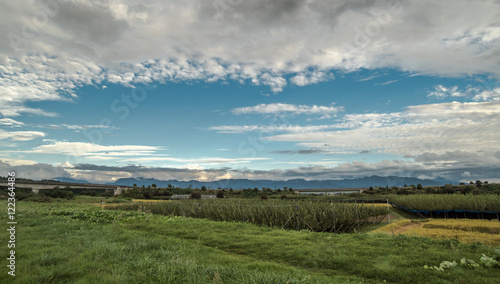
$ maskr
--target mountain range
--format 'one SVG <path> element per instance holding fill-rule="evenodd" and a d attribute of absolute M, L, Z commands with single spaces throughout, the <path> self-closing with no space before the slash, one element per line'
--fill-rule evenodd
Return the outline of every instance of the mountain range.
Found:
<path fill-rule="evenodd" d="M 441 178 L 435 180 L 406 177 L 390 176 L 385 177 L 374 175 L 373 176 L 353 179 L 331 180 L 306 180 L 302 179 L 282 180 L 260 180 L 238 179 L 228 179 L 208 182 L 193 180 L 188 181 L 170 180 L 163 180 L 139 178 L 122 178 L 112 183 L 106 183 L 109 185 L 133 186 L 135 184 L 138 186 L 147 186 L 155 184 L 159 187 L 168 187 L 169 184 L 176 187 L 189 188 L 187 187 L 198 188 L 205 186 L 210 189 L 225 188 L 231 188 L 235 189 L 246 188 L 257 188 L 268 187 L 272 189 L 285 187 L 296 189 L 309 189 L 332 188 L 361 188 L 393 186 L 415 185 L 420 184 L 423 186 L 432 186 L 443 185 L 447 183 L 456 184 L 458 183 Z"/>

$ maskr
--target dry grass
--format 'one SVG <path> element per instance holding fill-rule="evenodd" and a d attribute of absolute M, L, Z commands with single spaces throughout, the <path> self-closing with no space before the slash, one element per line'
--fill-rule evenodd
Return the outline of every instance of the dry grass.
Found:
<path fill-rule="evenodd" d="M 427 222 L 413 221 L 406 219 L 383 227 L 373 231 L 373 233 L 400 234 L 425 237 L 436 239 L 456 239 L 463 243 L 475 243 L 477 242 L 489 245 L 500 246 L 500 222 L 496 221 L 461 219 L 431 219 Z"/>
<path fill-rule="evenodd" d="M 432 229 L 443 229 L 458 230 L 470 232 L 477 232 L 493 234 L 500 234 L 500 222 L 496 221 L 481 220 L 461 219 L 435 219 L 423 225 L 423 228 Z"/>

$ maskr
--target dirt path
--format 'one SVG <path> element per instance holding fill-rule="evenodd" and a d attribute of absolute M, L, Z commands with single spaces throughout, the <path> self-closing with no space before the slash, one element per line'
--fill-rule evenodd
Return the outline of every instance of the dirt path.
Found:
<path fill-rule="evenodd" d="M 395 229 L 391 232 L 395 234 L 400 234 L 408 230 L 414 229 L 415 228 L 420 227 L 422 226 L 421 222 L 417 221 L 416 221 L 409 223 Z"/>

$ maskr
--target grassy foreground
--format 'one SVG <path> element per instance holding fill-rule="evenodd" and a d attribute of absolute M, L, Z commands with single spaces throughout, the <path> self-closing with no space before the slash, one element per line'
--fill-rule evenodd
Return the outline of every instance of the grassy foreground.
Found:
<path fill-rule="evenodd" d="M 439 240 L 401 235 L 397 236 L 361 233 L 340 235 L 302 231 L 288 231 L 240 223 L 219 222 L 207 220 L 153 215 L 133 212 L 105 211 L 91 204 L 78 204 L 81 200 L 68 203 L 42 204 L 17 202 L 16 251 L 16 278 L 7 274 L 6 259 L 8 255 L 6 223 L 6 203 L 2 202 L 0 212 L 4 220 L 0 234 L 2 242 L 1 255 L 0 283 L 385 283 L 496 283 L 500 276 L 500 269 L 480 267 L 476 269 L 457 267 L 443 272 L 423 269 L 423 265 L 438 265 L 444 261 L 459 260 L 464 257 L 478 261 L 482 253 L 491 253 L 494 247 L 477 244 L 461 244 L 453 240 Z"/>

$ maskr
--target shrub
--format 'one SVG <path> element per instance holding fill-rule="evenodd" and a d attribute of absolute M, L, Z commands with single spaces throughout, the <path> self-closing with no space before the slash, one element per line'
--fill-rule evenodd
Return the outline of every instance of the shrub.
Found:
<path fill-rule="evenodd" d="M 261 200 L 267 200 L 268 199 L 268 195 L 267 194 L 263 194 L 260 196 Z"/>
<path fill-rule="evenodd" d="M 51 202 L 51 198 L 47 196 L 39 196 L 35 197 L 29 197 L 23 200 L 28 201 L 42 203 L 49 203 Z"/>
<path fill-rule="evenodd" d="M 217 191 L 216 196 L 218 198 L 224 198 L 224 194 L 223 191 Z"/>
<path fill-rule="evenodd" d="M 196 191 L 194 193 L 193 191 L 190 195 L 190 199 L 201 199 L 201 193 Z"/>

